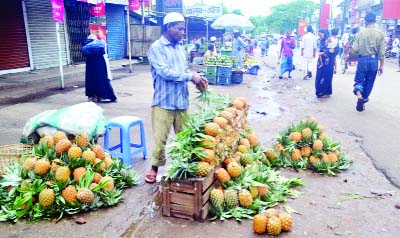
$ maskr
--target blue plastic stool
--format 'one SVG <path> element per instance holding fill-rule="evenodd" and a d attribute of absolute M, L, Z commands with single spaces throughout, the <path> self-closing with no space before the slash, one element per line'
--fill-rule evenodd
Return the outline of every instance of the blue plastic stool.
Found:
<path fill-rule="evenodd" d="M 140 118 L 132 116 L 121 116 L 119 117 L 113 118 L 107 122 L 105 128 L 106 128 L 104 140 L 104 149 L 109 151 L 109 152 L 113 157 L 117 157 L 122 159 L 123 163 L 130 167 L 131 167 L 131 158 L 137 154 L 143 152 L 143 159 L 146 159 L 147 155 L 145 135 L 144 126 L 143 122 Z M 110 131 L 112 127 L 116 127 L 120 128 L 120 143 L 114 146 L 110 146 Z M 132 144 L 130 140 L 130 128 L 139 125 L 140 129 L 140 144 Z M 121 152 L 115 152 L 116 149 L 120 149 Z M 137 149 L 131 151 L 132 147 Z"/>

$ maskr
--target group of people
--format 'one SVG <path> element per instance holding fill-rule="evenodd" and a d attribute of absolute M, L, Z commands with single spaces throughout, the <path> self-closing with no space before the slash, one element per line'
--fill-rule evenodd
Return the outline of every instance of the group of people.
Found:
<path fill-rule="evenodd" d="M 181 14 L 173 12 L 167 14 L 164 18 L 161 37 L 151 45 L 148 52 L 154 91 L 151 108 L 152 124 L 154 144 L 151 160 L 151 166 L 144 180 L 149 183 L 156 182 L 159 167 L 166 164 L 165 147 L 171 127 L 177 133 L 182 130 L 183 120 L 189 105 L 189 97 L 188 82 L 192 82 L 201 91 L 207 88 L 208 82 L 206 78 L 190 71 L 187 62 L 185 49 L 181 42 L 185 32 L 185 19 Z M 382 32 L 375 28 L 376 16 L 369 12 L 365 17 L 366 27 L 356 35 L 352 49 L 358 56 L 358 62 L 353 91 L 357 98 L 356 110 L 361 111 L 365 109 L 364 104 L 368 101 L 377 74 L 383 74 L 385 43 L 385 38 Z M 310 64 L 314 58 L 318 57 L 315 87 L 317 97 L 329 97 L 332 93 L 332 80 L 335 69 L 335 59 L 339 51 L 337 35 L 337 31 L 330 32 L 326 29 L 319 29 L 318 33 L 319 39 L 319 45 L 316 37 L 313 33 L 313 29 L 309 26 L 300 44 L 301 55 L 304 59 L 304 79 L 312 77 Z M 104 42 L 100 41 L 94 36 L 90 36 L 82 51 L 87 58 L 86 93 L 90 100 L 94 98 L 115 101 L 116 98 L 111 86 L 106 67 L 97 67 L 106 63 L 104 59 L 105 49 Z M 286 71 L 291 79 L 291 72 L 294 68 L 293 61 L 293 51 L 297 46 L 296 40 L 289 30 L 279 44 L 279 57 L 281 58 L 280 79 Z M 244 50 L 247 45 L 241 38 L 239 32 L 235 31 L 232 47 L 232 55 L 237 57 L 241 66 Z M 209 49 L 210 53 L 216 50 L 212 40 Z"/>
<path fill-rule="evenodd" d="M 377 74 L 382 74 L 384 62 L 385 44 L 384 34 L 375 27 L 376 19 L 376 15 L 372 13 L 368 13 L 365 17 L 366 26 L 358 32 L 350 32 L 348 28 L 345 35 L 343 33 L 342 44 L 344 41 L 346 45 L 351 48 L 352 54 L 356 55 L 358 62 L 354 82 L 354 86 L 353 93 L 357 96 L 356 111 L 363 111 L 365 108 L 365 103 L 368 102 Z M 311 64 L 314 58 L 318 57 L 315 84 L 315 93 L 318 98 L 326 98 L 332 95 L 332 84 L 333 76 L 336 72 L 337 63 L 336 62 L 336 57 L 340 52 L 340 43 L 338 37 L 339 29 L 332 29 L 329 33 L 329 29 L 318 29 L 318 38 L 314 35 L 312 27 L 308 25 L 306 34 L 304 35 L 300 44 L 301 55 L 303 58 L 303 67 L 304 79 L 312 78 Z M 294 69 L 293 60 L 294 50 L 296 47 L 296 39 L 291 35 L 291 31 L 287 31 L 286 36 L 281 38 L 278 42 L 278 59 L 281 64 L 279 78 L 282 79 L 284 73 L 288 72 L 288 78 L 291 78 L 291 73 Z"/>

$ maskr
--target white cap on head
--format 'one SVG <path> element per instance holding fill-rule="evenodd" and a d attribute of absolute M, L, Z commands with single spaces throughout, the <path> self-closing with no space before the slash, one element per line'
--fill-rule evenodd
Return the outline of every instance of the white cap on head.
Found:
<path fill-rule="evenodd" d="M 234 33 L 239 33 L 239 30 L 238 29 L 234 29 L 233 32 Z"/>
<path fill-rule="evenodd" d="M 179 13 L 175 12 L 170 12 L 172 13 L 168 13 L 164 18 L 163 23 L 164 25 L 169 23 L 176 22 L 185 22 L 185 20 L 183 16 Z"/>
<path fill-rule="evenodd" d="M 217 40 L 215 36 L 212 36 L 210 39 L 210 41 L 216 41 Z"/>

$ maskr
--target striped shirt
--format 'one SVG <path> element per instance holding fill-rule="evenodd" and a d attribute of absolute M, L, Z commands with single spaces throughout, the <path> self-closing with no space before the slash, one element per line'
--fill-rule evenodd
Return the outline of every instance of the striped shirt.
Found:
<path fill-rule="evenodd" d="M 165 37 L 162 35 L 159 40 L 155 41 L 150 47 L 148 53 L 148 57 L 151 67 L 151 71 L 153 79 L 153 83 L 154 93 L 152 102 L 152 106 L 158 106 L 164 109 L 171 110 L 183 110 L 188 108 L 189 104 L 189 95 L 187 82 L 191 80 L 192 76 L 189 70 L 186 58 L 186 52 L 182 44 L 178 43 L 174 45 Z"/>

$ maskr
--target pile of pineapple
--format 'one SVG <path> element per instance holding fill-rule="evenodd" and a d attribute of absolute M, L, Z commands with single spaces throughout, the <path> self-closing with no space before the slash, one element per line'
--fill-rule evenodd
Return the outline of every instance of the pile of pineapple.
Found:
<path fill-rule="evenodd" d="M 26 218 L 35 221 L 47 218 L 61 217 L 65 214 L 73 214 L 98 208 L 104 206 L 112 206 L 123 200 L 122 188 L 138 184 L 138 178 L 134 170 L 128 168 L 117 159 L 113 159 L 109 153 L 105 152 L 101 145 L 90 143 L 88 135 L 84 133 L 68 138 L 64 131 L 56 131 L 53 136 L 47 135 L 42 137 L 31 153 L 23 156 L 23 161 L 7 168 L 7 173 L 0 181 L 0 221 L 15 220 Z"/>
<path fill-rule="evenodd" d="M 289 188 L 303 185 L 299 179 L 285 179 L 265 164 L 266 157 L 255 132 L 250 129 L 247 117 L 248 105 L 247 99 L 243 97 L 230 98 L 219 95 L 206 90 L 202 94 L 199 99 L 207 105 L 199 107 L 199 112 L 188 115 L 185 128 L 182 132 L 178 133 L 169 153 L 171 166 L 167 173 L 167 179 L 185 179 L 191 177 L 203 177 L 215 172 L 216 179 L 220 181 L 221 186 L 210 191 L 211 213 L 214 214 L 214 219 L 222 219 L 233 217 L 239 220 L 243 218 L 250 218 L 259 211 L 285 200 L 285 196 L 296 196 L 298 192 Z"/>
<path fill-rule="evenodd" d="M 255 233 L 259 234 L 263 234 L 268 233 L 268 235 L 276 236 L 279 235 L 282 231 L 287 232 L 291 230 L 293 226 L 293 219 L 291 215 L 287 213 L 283 213 L 278 210 L 274 208 L 269 208 L 254 216 L 253 221 L 253 229 Z"/>
<path fill-rule="evenodd" d="M 273 149 L 267 149 L 265 153 L 269 164 L 274 167 L 291 167 L 301 169 L 309 168 L 320 173 L 325 173 L 329 175 L 334 175 L 339 172 L 348 168 L 351 163 L 348 157 L 343 154 L 340 148 L 340 143 L 335 142 L 324 133 L 324 128 L 318 123 L 314 117 L 310 117 L 309 119 L 300 121 L 296 124 L 291 126 L 286 130 L 281 132 L 277 139 Z"/>

